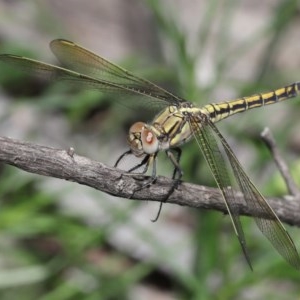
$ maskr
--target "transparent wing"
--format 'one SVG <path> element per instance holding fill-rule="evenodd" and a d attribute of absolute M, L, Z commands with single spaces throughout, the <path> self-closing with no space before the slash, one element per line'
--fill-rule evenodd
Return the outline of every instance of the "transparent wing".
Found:
<path fill-rule="evenodd" d="M 252 270 L 252 266 L 247 248 L 246 242 L 240 219 L 239 220 L 238 208 L 235 203 L 234 198 L 234 194 L 232 189 L 232 185 L 225 161 L 223 156 L 219 149 L 218 144 L 209 125 L 205 124 L 199 126 L 199 123 L 191 118 L 191 122 L 190 125 L 193 130 L 193 133 L 198 145 L 202 152 L 204 156 L 221 191 L 230 217 L 236 234 L 240 243 L 242 250 L 247 261 Z"/>
<path fill-rule="evenodd" d="M 117 96 L 117 101 L 121 103 L 132 98 L 134 99 L 127 104 L 132 107 L 141 105 L 157 111 L 171 104 L 175 104 L 184 101 L 178 97 L 167 91 L 146 80 L 136 76 L 124 69 L 81 47 L 71 42 L 64 40 L 53 40 L 50 45 L 52 51 L 57 57 L 67 68 L 60 67 L 24 57 L 7 54 L 0 55 L 0 61 L 7 63 L 27 72 L 51 80 L 61 80 L 68 81 L 80 87 L 94 89 L 106 93 L 112 93 Z"/>
<path fill-rule="evenodd" d="M 139 77 L 126 70 L 99 56 L 86 49 L 66 40 L 60 39 L 50 42 L 50 47 L 52 51 L 62 64 L 78 72 L 92 77 L 96 79 L 105 80 L 127 89 L 129 88 L 135 91 L 138 91 L 143 94 L 147 94 L 151 96 L 168 102 L 169 104 L 174 103 L 181 102 L 182 99 L 149 81 Z"/>
<path fill-rule="evenodd" d="M 204 121 L 204 125 L 200 126 L 196 119 L 192 117 L 190 125 L 193 129 L 194 136 L 206 159 L 221 191 L 235 230 L 249 265 L 251 265 L 247 251 L 244 235 L 241 225 L 234 195 L 230 186 L 232 186 L 226 164 L 226 161 L 219 148 L 218 140 L 223 147 L 237 183 L 244 196 L 247 205 L 254 211 L 259 211 L 265 218 L 254 216 L 257 225 L 261 231 L 269 240 L 281 256 L 291 265 L 297 269 L 300 269 L 300 258 L 295 246 L 290 236 L 277 216 L 266 200 L 257 189 L 251 181 L 241 166 L 235 155 L 226 141 L 217 128 L 208 118 Z"/>

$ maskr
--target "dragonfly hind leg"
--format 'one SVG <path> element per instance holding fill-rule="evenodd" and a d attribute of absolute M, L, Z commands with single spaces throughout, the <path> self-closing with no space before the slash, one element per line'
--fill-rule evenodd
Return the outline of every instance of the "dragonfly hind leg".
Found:
<path fill-rule="evenodd" d="M 166 153 L 168 157 L 171 161 L 174 167 L 174 169 L 172 179 L 174 180 L 174 184 L 175 188 L 177 188 L 183 175 L 183 172 L 180 166 L 179 161 L 180 163 L 181 154 L 182 152 L 180 148 L 174 148 L 174 149 L 166 151 Z M 173 152 L 175 152 L 175 156 L 174 154 Z"/>
<path fill-rule="evenodd" d="M 160 215 L 162 208 L 163 203 L 166 203 L 168 199 L 172 194 L 174 190 L 178 188 L 180 181 L 183 175 L 183 172 L 179 164 L 182 152 L 180 148 L 173 148 L 172 150 L 168 150 L 167 149 L 166 154 L 171 161 L 174 166 L 173 174 L 172 176 L 173 182 L 171 187 L 167 194 L 165 195 L 164 199 L 161 200 L 160 204 L 159 209 L 156 216 L 152 221 L 152 222 L 156 222 L 158 219 Z M 174 152 L 176 153 L 174 155 L 173 151 Z"/>
<path fill-rule="evenodd" d="M 168 150 L 167 149 L 166 154 L 171 161 L 174 167 L 173 173 L 172 177 L 173 181 L 172 185 L 168 193 L 167 193 L 163 202 L 166 202 L 175 189 L 177 189 L 180 183 L 180 181 L 183 175 L 183 172 L 180 166 L 179 161 L 180 163 L 181 154 L 182 152 L 180 148 L 173 148 L 172 150 Z"/>

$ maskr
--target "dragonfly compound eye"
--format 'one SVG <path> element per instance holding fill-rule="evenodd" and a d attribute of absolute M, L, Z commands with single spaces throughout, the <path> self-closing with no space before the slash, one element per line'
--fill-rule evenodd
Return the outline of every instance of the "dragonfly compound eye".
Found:
<path fill-rule="evenodd" d="M 157 137 L 150 129 L 144 127 L 143 131 L 141 133 L 141 138 L 144 152 L 148 154 L 153 154 L 157 152 L 158 150 L 158 145 L 159 145 Z"/>
<path fill-rule="evenodd" d="M 128 136 L 127 140 L 133 154 L 138 157 L 143 155 L 145 154 L 142 143 L 141 136 L 145 126 L 145 123 L 141 122 L 136 122 L 130 127 Z"/>
<path fill-rule="evenodd" d="M 142 122 L 138 122 L 134 124 L 133 124 L 130 129 L 129 131 L 128 142 L 132 151 L 134 155 L 139 156 L 146 154 L 152 154 L 158 151 L 158 140 L 155 134 L 149 129 L 148 129 L 146 124 Z"/>

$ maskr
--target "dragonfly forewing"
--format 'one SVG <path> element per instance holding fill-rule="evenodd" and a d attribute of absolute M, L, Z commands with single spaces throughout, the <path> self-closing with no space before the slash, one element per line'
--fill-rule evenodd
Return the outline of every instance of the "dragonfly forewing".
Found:
<path fill-rule="evenodd" d="M 97 55 L 73 43 L 66 40 L 59 39 L 51 42 L 51 48 L 53 52 L 65 67 L 61 67 L 25 57 L 7 54 L 0 55 L 0 61 L 16 67 L 21 70 L 44 79 L 54 81 L 67 81 L 76 87 L 87 89 L 93 89 L 106 94 L 113 94 L 116 102 L 134 109 L 144 108 L 155 113 L 158 112 L 172 103 L 177 103 L 184 102 L 184 100 L 156 85 L 147 80 L 141 78 Z"/>
<path fill-rule="evenodd" d="M 51 42 L 50 47 L 52 51 L 62 64 L 71 69 L 96 79 L 108 81 L 126 89 L 129 89 L 140 94 L 146 94 L 158 99 L 165 101 L 170 104 L 182 102 L 181 98 L 175 95 L 147 80 L 137 76 L 130 72 L 111 62 L 72 42 L 62 39 L 58 39 Z"/>

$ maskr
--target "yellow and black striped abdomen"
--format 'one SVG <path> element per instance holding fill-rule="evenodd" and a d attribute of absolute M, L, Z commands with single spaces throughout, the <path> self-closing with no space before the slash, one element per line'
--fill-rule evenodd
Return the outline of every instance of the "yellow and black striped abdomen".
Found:
<path fill-rule="evenodd" d="M 300 94 L 300 82 L 297 82 L 282 88 L 277 89 L 273 91 L 254 95 L 220 103 L 216 104 L 209 104 L 203 107 L 209 114 L 210 117 L 213 122 L 217 122 L 237 113 L 245 111 L 254 108 L 272 104 L 276 103 L 295 97 Z"/>

